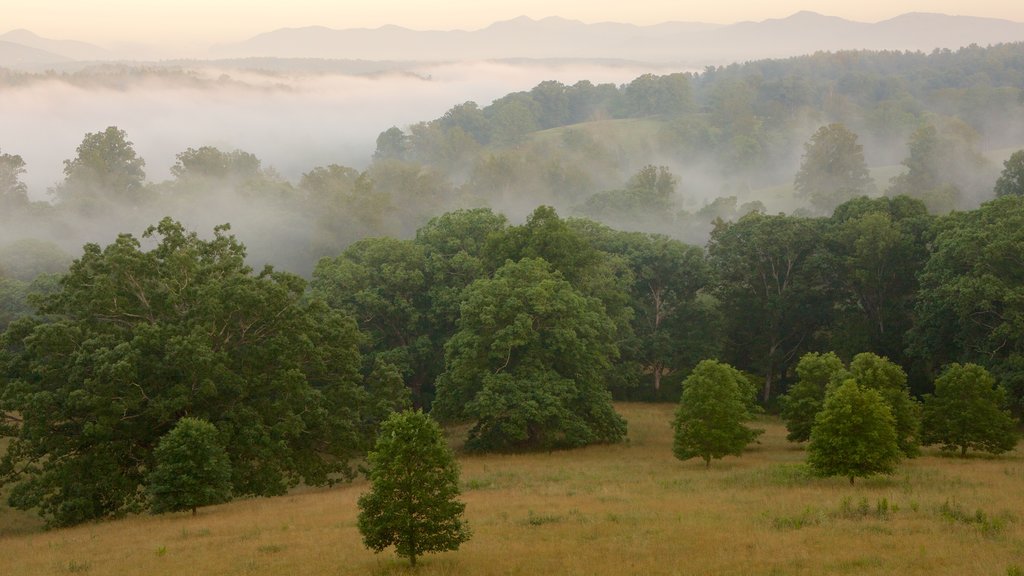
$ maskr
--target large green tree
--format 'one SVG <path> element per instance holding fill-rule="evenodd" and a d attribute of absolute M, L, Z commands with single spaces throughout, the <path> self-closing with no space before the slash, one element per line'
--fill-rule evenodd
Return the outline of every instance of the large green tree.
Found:
<path fill-rule="evenodd" d="M 717 297 L 726 320 L 726 357 L 739 368 L 763 374 L 762 400 L 771 398 L 776 380 L 805 352 L 810 349 L 820 328 L 828 324 L 832 306 L 823 242 L 823 225 L 819 220 L 781 215 L 771 216 L 753 212 L 734 222 L 717 221 L 708 244 L 708 257 L 712 272 L 712 293 Z"/>
<path fill-rule="evenodd" d="M 933 219 L 922 202 L 905 196 L 892 198 L 856 198 L 837 207 L 829 221 L 826 237 L 834 296 L 834 320 L 830 331 L 832 347 L 846 358 L 865 350 L 892 358 L 905 364 L 905 335 L 912 325 L 913 308 L 919 284 L 917 278 L 927 259 Z"/>
<path fill-rule="evenodd" d="M 727 455 L 738 455 L 764 431 L 745 425 L 753 417 L 751 412 L 756 392 L 744 375 L 730 365 L 711 360 L 704 360 L 698 364 L 683 383 L 683 391 L 674 421 L 674 433 L 673 452 L 676 458 L 683 460 L 698 457 L 704 460 L 708 468 L 712 459 L 719 459 Z"/>
<path fill-rule="evenodd" d="M 226 502 L 231 496 L 231 464 L 227 452 L 221 442 L 216 428 L 207 421 L 184 416 L 167 434 L 162 437 L 154 450 L 153 458 L 155 465 L 147 477 L 147 490 L 150 496 L 150 508 L 153 513 L 173 512 L 191 509 L 192 515 L 196 515 L 198 507 Z"/>
<path fill-rule="evenodd" d="M 77 148 L 75 157 L 64 161 L 65 180 L 56 188 L 58 198 L 86 215 L 98 215 L 114 206 L 138 206 L 146 200 L 145 177 L 145 160 L 137 155 L 132 142 L 128 140 L 126 132 L 113 125 L 100 132 L 87 133 Z"/>
<path fill-rule="evenodd" d="M 904 455 L 911 457 L 919 453 L 921 408 L 919 403 L 911 397 L 906 374 L 902 367 L 887 358 L 871 353 L 860 353 L 851 360 L 849 367 L 850 377 L 859 385 L 878 392 L 890 409 L 894 418 L 898 446 Z"/>
<path fill-rule="evenodd" d="M 865 477 L 877 474 L 891 474 L 901 459 L 901 451 L 898 445 L 895 420 L 887 404 L 878 391 L 862 386 L 852 379 L 844 382 L 826 397 L 823 407 L 817 416 L 812 430 L 808 447 L 808 463 L 813 471 L 823 476 L 837 476 L 848 477 L 851 486 L 857 477 Z"/>
<path fill-rule="evenodd" d="M 986 369 L 976 364 L 954 364 L 948 366 L 942 375 L 935 381 L 935 394 L 925 396 L 924 401 L 922 438 L 924 444 L 941 444 L 944 451 L 960 450 L 960 456 L 965 456 L 968 449 L 997 454 L 1013 450 L 1019 438 L 1016 420 L 1004 408 L 1006 401 L 1005 392 Z"/>
<path fill-rule="evenodd" d="M 868 193 L 873 184 L 864 158 L 862 146 L 857 142 L 857 135 L 841 124 L 835 123 L 820 127 L 804 146 L 805 151 L 800 168 L 795 178 L 794 186 L 799 196 L 808 198 L 814 208 L 824 214 L 830 214 L 840 204 L 855 197 Z"/>
<path fill-rule="evenodd" d="M 9 500 L 17 508 L 38 510 L 51 524 L 64 525 L 138 509 L 146 472 L 154 467 L 153 449 L 182 416 L 200 417 L 216 425 L 231 458 L 234 494 L 278 495 L 297 483 L 322 484 L 354 474 L 347 463 L 366 448 L 374 426 L 390 410 L 393 399 L 371 399 L 361 381 L 358 330 L 349 318 L 306 296 L 303 279 L 268 269 L 256 275 L 245 263 L 245 248 L 219 227 L 207 241 L 167 218 L 138 238 L 125 234 L 106 247 L 89 244 L 61 282 L 61 291 L 43 299 L 39 311 L 44 317 L 15 321 L 0 340 L 0 369 L 7 379 L 0 395 L 0 413 L 5 414 L 4 434 L 13 438 L 0 465 L 2 484 L 13 485 Z"/>
<path fill-rule="evenodd" d="M 408 558 L 411 565 L 416 566 L 417 557 L 425 553 L 455 550 L 472 535 L 463 516 L 465 504 L 459 501 L 459 471 L 453 455 L 446 443 L 440 428 L 431 417 L 419 411 L 393 413 L 382 425 L 374 449 L 368 454 L 370 490 L 359 498 L 358 526 L 366 546 L 378 552 L 395 545 L 397 554 Z"/>
<path fill-rule="evenodd" d="M 931 255 L 920 276 L 920 291 L 914 308 L 915 322 L 908 336 L 911 352 L 937 374 L 940 366 L 954 362 L 979 364 L 994 372 L 1010 393 L 1011 407 L 1019 413 L 1024 407 L 1024 331 L 1024 273 L 1019 263 L 1020 254 L 1024 253 L 1024 197 L 1013 195 L 993 200 L 972 211 L 952 214 L 937 221 Z"/>
<path fill-rule="evenodd" d="M 438 380 L 434 410 L 442 418 L 473 421 L 467 443 L 470 448 L 490 450 L 572 447 L 598 442 L 619 442 L 625 434 L 625 422 L 615 413 L 606 384 L 612 361 L 619 353 L 613 340 L 614 326 L 597 299 L 584 296 L 542 259 L 529 258 L 507 263 L 491 278 L 479 279 L 467 288 L 457 332 L 446 345 L 446 371 Z"/>

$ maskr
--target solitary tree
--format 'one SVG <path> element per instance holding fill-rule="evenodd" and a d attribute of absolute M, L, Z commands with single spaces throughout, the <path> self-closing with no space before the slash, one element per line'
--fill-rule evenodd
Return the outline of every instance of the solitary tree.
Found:
<path fill-rule="evenodd" d="M 231 495 L 231 467 L 228 455 L 218 436 L 217 430 L 210 422 L 196 418 L 186 417 L 179 420 L 173 429 L 162 437 L 154 453 L 155 466 L 148 478 L 148 489 L 150 496 L 150 507 L 153 513 L 173 512 L 191 509 L 194 516 L 198 507 L 227 501 Z"/>
<path fill-rule="evenodd" d="M 55 190 L 60 201 L 69 202 L 88 212 L 97 213 L 111 205 L 123 204 L 133 206 L 141 204 L 145 193 L 145 161 L 137 155 L 132 142 L 128 141 L 126 132 L 110 125 L 105 131 L 86 134 L 78 148 L 76 157 L 64 161 L 65 180 Z"/>
<path fill-rule="evenodd" d="M 371 490 L 359 498 L 358 526 L 366 546 L 378 553 L 393 544 L 398 555 L 408 557 L 411 565 L 415 566 L 417 557 L 423 553 L 455 550 L 471 536 L 463 515 L 465 504 L 458 500 L 458 466 L 435 421 L 420 411 L 394 413 L 382 424 L 375 448 L 369 455 Z"/>
<path fill-rule="evenodd" d="M 808 448 L 808 463 L 814 472 L 823 476 L 846 476 L 852 486 L 856 477 L 864 477 L 879 473 L 891 474 L 902 456 L 898 445 L 895 420 L 889 407 L 879 392 L 861 385 L 852 379 L 846 381 L 827 396 L 823 408 L 816 417 Z"/>
<path fill-rule="evenodd" d="M 745 425 L 752 417 L 751 411 L 756 391 L 742 373 L 727 364 L 705 359 L 697 365 L 691 374 L 683 383 L 683 391 L 674 424 L 675 433 L 672 453 L 681 461 L 700 456 L 708 468 L 712 458 L 719 459 L 727 455 L 740 455 L 746 446 L 758 437 L 763 431 Z"/>
<path fill-rule="evenodd" d="M 977 364 L 951 364 L 935 383 L 935 394 L 924 397 L 923 442 L 927 444 L 941 444 L 944 451 L 960 450 L 960 456 L 965 456 L 968 448 L 998 454 L 1012 450 L 1018 441 L 1015 419 L 1004 408 L 1006 401 L 1005 393 L 986 369 Z"/>
<path fill-rule="evenodd" d="M 866 194 L 873 183 L 864 158 L 862 146 L 857 143 L 857 135 L 841 124 L 835 123 L 820 128 L 805 145 L 805 151 L 800 169 L 796 176 L 794 185 L 798 194 L 808 198 L 815 208 L 829 214 L 840 204 L 854 197 Z"/>
<path fill-rule="evenodd" d="M 0 149 L 0 207 L 4 211 L 28 205 L 27 187 L 19 178 L 25 171 L 25 163 L 21 156 L 4 153 Z"/>

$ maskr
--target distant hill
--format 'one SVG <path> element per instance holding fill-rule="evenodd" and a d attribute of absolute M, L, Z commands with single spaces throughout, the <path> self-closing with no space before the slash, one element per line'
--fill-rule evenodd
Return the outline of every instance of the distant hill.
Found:
<path fill-rule="evenodd" d="M 18 29 L 0 35 L 0 41 L 17 44 L 25 47 L 50 53 L 59 56 L 61 60 L 106 60 L 111 58 L 111 54 L 107 50 L 92 44 L 71 40 L 54 40 L 41 37 L 28 30 Z"/>
<path fill-rule="evenodd" d="M 649 26 L 612 23 L 589 24 L 555 17 L 536 20 L 525 17 L 499 22 L 475 31 L 419 31 L 393 26 L 370 29 L 333 29 L 322 27 L 288 28 L 262 34 L 240 43 L 219 45 L 210 49 L 213 57 L 345 58 L 350 59 L 449 60 L 510 58 L 614 58 L 656 62 L 683 62 L 696 65 L 719 64 L 758 58 L 794 56 L 824 50 L 832 51 L 846 49 L 931 51 L 936 48 L 956 48 L 972 44 L 986 45 L 1024 40 L 1024 24 L 1000 19 L 913 13 L 876 23 L 862 23 L 810 12 L 799 12 L 789 17 L 758 22 L 744 22 L 726 26 L 687 22 L 672 22 Z"/>
<path fill-rule="evenodd" d="M 67 62 L 71 59 L 47 51 L 29 47 L 16 43 L 0 40 L 0 66 L 13 66 L 42 65 L 54 63 Z"/>

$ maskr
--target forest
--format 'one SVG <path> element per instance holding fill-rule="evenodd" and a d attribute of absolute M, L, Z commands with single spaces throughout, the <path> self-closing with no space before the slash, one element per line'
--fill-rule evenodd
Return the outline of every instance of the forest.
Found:
<path fill-rule="evenodd" d="M 200 145 L 177 154 L 170 181 L 150 182 L 127 133 L 113 125 L 85 135 L 47 201 L 32 201 L 19 177 L 26 168 L 13 142 L 0 152 L 0 433 L 5 444 L 0 481 L 11 507 L 35 511 L 54 527 L 142 511 L 156 482 L 158 448 L 185 417 L 208 421 L 226 450 L 228 495 L 281 495 L 297 485 L 329 485 L 355 477 L 381 423 L 396 409 L 420 407 L 444 422 L 465 425 L 465 448 L 472 452 L 531 452 L 620 442 L 629 427 L 611 400 L 695 402 L 703 382 L 728 382 L 734 414 L 781 413 L 793 441 L 810 440 L 810 465 L 846 478 L 884 471 L 925 444 L 998 453 L 1013 449 L 1019 434 L 1011 417 L 1024 414 L 1024 266 L 1024 43 L 921 53 L 841 52 L 638 78 L 623 86 L 547 82 L 481 107 L 471 101 L 456 105 L 441 118 L 381 131 L 370 167 L 317 166 L 290 183 L 249 152 Z M 845 401 L 893 429 L 885 460 L 853 471 L 817 456 L 808 430 Z M 987 421 L 1007 423 L 997 430 L 952 438 L 940 403 L 965 382 L 981 382 Z M 684 443 L 676 455 L 710 460 L 731 452 Z M 740 450 L 759 433 L 744 428 Z"/>

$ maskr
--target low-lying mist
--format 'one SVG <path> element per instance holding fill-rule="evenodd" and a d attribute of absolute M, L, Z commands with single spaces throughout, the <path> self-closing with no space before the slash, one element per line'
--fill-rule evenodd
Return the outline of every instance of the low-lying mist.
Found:
<path fill-rule="evenodd" d="M 454 104 L 471 100 L 484 104 L 507 93 L 527 89 L 544 80 L 624 83 L 643 73 L 663 70 L 642 64 L 604 63 L 557 63 L 520 61 L 443 63 L 410 67 L 406 71 L 369 75 L 348 75 L 300 72 L 288 73 L 204 66 L 182 75 L 151 75 L 149 70 L 121 71 L 106 77 L 96 71 L 90 83 L 76 82 L 76 76 L 42 76 L 0 90 L 0 151 L 19 155 L 27 162 L 23 179 L 33 200 L 48 200 L 47 190 L 62 179 L 63 160 L 73 157 L 84 134 L 115 126 L 126 131 L 138 154 L 146 160 L 147 179 L 158 182 L 169 178 L 175 155 L 190 147 L 215 146 L 223 150 L 240 149 L 252 153 L 287 179 L 294 180 L 313 167 L 333 163 L 364 169 L 371 159 L 377 134 L 391 126 L 404 126 L 441 115 Z"/>

